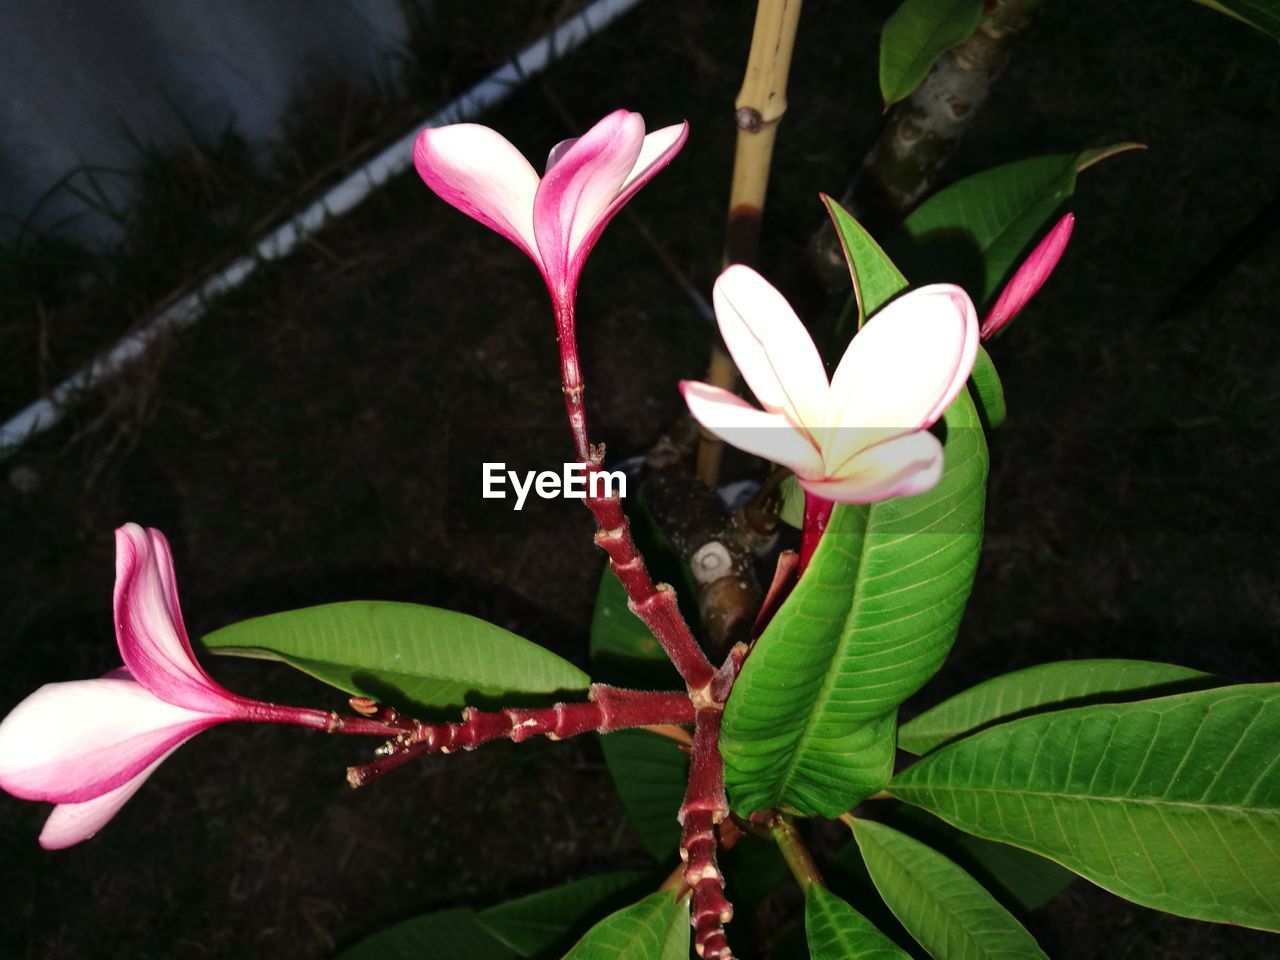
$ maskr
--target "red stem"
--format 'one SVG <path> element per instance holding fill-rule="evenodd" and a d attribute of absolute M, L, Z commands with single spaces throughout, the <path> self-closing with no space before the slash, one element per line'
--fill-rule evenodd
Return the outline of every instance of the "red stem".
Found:
<path fill-rule="evenodd" d="M 629 607 L 649 629 L 672 661 L 691 693 L 704 691 L 716 673 L 679 612 L 674 589 L 666 584 L 654 584 L 631 535 L 628 521 L 617 494 L 600 497 L 591 494 L 595 489 L 612 489 L 593 482 L 594 475 L 599 472 L 603 458 L 603 447 L 593 447 L 589 441 L 583 393 L 585 389 L 578 357 L 573 302 L 568 297 L 554 297 L 564 401 L 578 459 L 585 465 L 588 495 L 586 502 L 598 524 L 595 542 L 608 554 L 610 566 L 626 592 Z"/>
<path fill-rule="evenodd" d="M 266 721 L 296 725 L 329 733 L 340 733 L 353 735 L 392 736 L 399 732 L 398 725 L 376 718 L 343 716 L 336 712 L 307 708 L 290 707 L 254 701 L 246 701 L 243 706 L 243 712 L 239 719 L 258 722 Z"/>
<path fill-rule="evenodd" d="M 718 867 L 716 828 L 729 814 L 725 793 L 723 763 L 718 747 L 722 710 L 718 703 L 701 708 L 697 711 L 688 785 L 678 819 L 682 826 L 680 853 L 685 862 L 685 880 L 692 892 L 691 913 L 696 953 L 704 960 L 731 960 L 732 956 L 723 926 L 733 918 L 733 908 L 724 893 L 724 878 Z"/>
<path fill-rule="evenodd" d="M 695 721 L 694 707 L 686 693 L 630 690 L 595 684 L 590 688 L 588 701 L 584 703 L 558 703 L 549 708 L 533 709 L 510 708 L 488 713 L 468 707 L 462 712 L 462 722 L 433 724 L 412 722 L 382 749 L 387 755 L 370 763 L 348 769 L 348 782 L 358 787 L 422 754 L 471 749 L 501 737 L 517 743 L 542 734 L 555 741 L 587 732 L 607 733 L 624 728 L 669 724 L 686 725 Z"/>
<path fill-rule="evenodd" d="M 557 295 L 553 290 L 557 339 L 559 350 L 564 401 L 578 459 L 588 465 L 592 463 L 591 447 L 589 442 L 583 394 L 585 390 L 577 350 L 575 313 L 572 299 Z"/>
<path fill-rule="evenodd" d="M 802 575 L 809 563 L 827 526 L 834 504 L 833 502 L 806 491 L 800 559 L 797 576 Z"/>

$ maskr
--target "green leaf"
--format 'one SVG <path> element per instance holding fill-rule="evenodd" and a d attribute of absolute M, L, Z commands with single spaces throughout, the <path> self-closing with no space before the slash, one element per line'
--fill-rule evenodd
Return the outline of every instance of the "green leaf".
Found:
<path fill-rule="evenodd" d="M 873 315 L 890 300 L 907 288 L 908 282 L 878 244 L 856 219 L 829 196 L 822 194 L 821 198 L 828 210 L 841 243 L 842 250 L 850 272 L 857 306 L 857 325 L 860 329 L 866 318 Z"/>
<path fill-rule="evenodd" d="M 1177 665 L 1134 660 L 1103 659 L 1053 662 L 1020 670 L 983 682 L 935 706 L 899 728 L 899 748 L 920 755 L 993 724 L 1037 712 L 1095 703 L 1124 701 L 1198 689 L 1215 683 L 1213 676 Z"/>
<path fill-rule="evenodd" d="M 991 357 L 984 347 L 979 345 L 973 369 L 971 375 L 970 382 L 982 420 L 988 429 L 995 429 L 1002 425 L 1008 415 L 1002 384 Z"/>
<path fill-rule="evenodd" d="M 1124 143 L 1074 154 L 1058 154 L 1011 163 L 970 176 L 938 192 L 907 217 L 902 227 L 908 242 L 899 237 L 891 252 L 915 285 L 938 281 L 960 282 L 979 304 L 991 297 L 1024 250 L 1074 190 L 1078 171 L 1125 150 L 1142 149 L 1141 145 Z"/>
<path fill-rule="evenodd" d="M 613 572 L 606 565 L 599 584 L 590 633 L 590 654 L 593 659 L 610 656 L 643 661 L 661 661 L 667 659 L 661 646 L 641 620 L 628 608 L 625 590 Z"/>
<path fill-rule="evenodd" d="M 215 653 L 282 661 L 346 692 L 408 707 L 461 706 L 471 698 L 586 690 L 591 679 L 577 667 L 545 649 L 492 624 L 461 613 L 408 603 L 358 601 L 321 605 L 242 621 L 205 635 L 202 645 Z"/>
<path fill-rule="evenodd" d="M 890 787 L 895 796 L 928 810 L 970 833 L 1015 845 L 1050 858 L 1112 892 L 1140 904 L 1184 916 L 1274 930 L 1280 929 L 1280 768 L 1276 746 L 1280 741 L 1280 684 L 1240 685 L 1125 704 L 1089 706 L 1032 716 L 995 726 L 941 749 L 902 772 Z"/>
<path fill-rule="evenodd" d="M 969 38 L 978 26 L 983 7 L 983 0 L 904 0 L 885 23 L 881 37 L 879 67 L 879 82 L 885 105 L 890 105 L 908 96 L 919 86 L 942 53 Z"/>
<path fill-rule="evenodd" d="M 673 740 L 642 730 L 621 730 L 599 737 L 602 750 L 629 819 L 633 822 L 650 852 L 660 861 L 673 856 L 678 848 L 680 828 L 676 818 L 682 802 L 688 778 L 689 757 Z"/>
<path fill-rule="evenodd" d="M 637 903 L 611 915 L 591 928 L 563 960 L 687 960 L 689 954 L 690 934 L 688 898 L 677 899 L 673 891 L 659 891 Z"/>
<path fill-rule="evenodd" d="M 565 947 L 571 943 L 578 929 L 603 916 L 625 891 L 635 889 L 645 876 L 643 871 L 619 871 L 594 876 L 527 896 L 492 907 L 478 914 L 477 920 L 489 933 L 523 957 L 534 957 L 549 951 L 558 944 Z"/>
<path fill-rule="evenodd" d="M 483 929 L 470 909 L 458 908 L 425 915 L 395 925 L 372 935 L 340 953 L 336 960 L 453 960 L 464 957 L 468 960 L 517 960 L 518 955 Z"/>
<path fill-rule="evenodd" d="M 942 480 L 928 493 L 865 506 L 837 505 L 808 570 L 759 639 L 733 689 L 725 711 L 721 746 L 732 805 L 740 814 L 781 806 L 806 814 L 837 815 L 882 786 L 894 760 L 893 730 L 896 708 L 937 670 L 952 645 L 976 569 L 981 537 L 987 466 L 986 442 L 968 391 L 962 392 L 946 413 L 945 468 Z"/>
<path fill-rule="evenodd" d="M 909 956 L 886 937 L 868 920 L 842 899 L 821 885 L 816 883 L 809 886 L 805 898 L 805 924 L 812 960 L 909 960 Z"/>
<path fill-rule="evenodd" d="M 1005 906 L 1016 914 L 1039 908 L 1079 878 L 1054 862 L 1013 846 L 972 836 L 919 808 L 897 803 L 877 810 L 878 820 L 924 843 L 948 858 L 980 882 Z M 833 888 L 847 896 L 866 899 L 874 888 L 856 843 L 851 838 L 823 868 Z M 892 916 L 876 915 L 876 903 L 867 909 L 875 925 L 897 938 L 896 921 Z"/>
<path fill-rule="evenodd" d="M 1029 911 L 1043 905 L 1076 880 L 1075 875 L 1054 862 L 1015 847 L 966 834 L 921 809 L 899 804 L 884 816 L 884 822 L 937 850 L 980 881 L 1011 909 Z"/>
<path fill-rule="evenodd" d="M 1194 0 L 1202 5 L 1239 20 L 1269 35 L 1274 39 L 1280 40 L 1280 0 Z"/>
<path fill-rule="evenodd" d="M 937 960 L 977 960 L 1045 958 L 1033 937 L 990 893 L 961 868 L 925 844 L 882 824 L 860 819 L 854 821 L 853 832 L 878 892 L 909 933 Z"/>

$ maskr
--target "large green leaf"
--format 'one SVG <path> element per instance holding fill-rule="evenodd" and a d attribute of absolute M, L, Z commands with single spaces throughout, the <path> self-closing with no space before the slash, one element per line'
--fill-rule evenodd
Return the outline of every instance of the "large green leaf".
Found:
<path fill-rule="evenodd" d="M 634 890 L 646 875 L 641 871 L 618 871 L 590 877 L 494 906 L 481 912 L 476 918 L 489 933 L 523 957 L 534 957 L 545 954 L 557 945 L 568 946 L 582 927 L 604 915 L 629 890 Z"/>
<path fill-rule="evenodd" d="M 649 850 L 660 860 L 673 856 L 678 848 L 680 828 L 676 818 L 682 802 L 688 778 L 689 756 L 673 740 L 642 730 L 622 730 L 600 737 L 600 743 L 608 766 L 629 818 L 636 827 Z"/>
<path fill-rule="evenodd" d="M 856 819 L 852 829 L 876 888 L 907 931 L 937 960 L 1026 960 L 1045 956 L 1029 933 L 995 898 L 967 873 L 932 848 L 885 825 Z"/>
<path fill-rule="evenodd" d="M 1274 39 L 1280 40 L 1280 0 L 1194 0 L 1198 3 L 1239 20 L 1269 35 Z"/>
<path fill-rule="evenodd" d="M 478 922 L 475 914 L 470 909 L 458 908 L 425 915 L 395 925 L 370 936 L 340 953 L 336 960 L 456 960 L 464 957 L 468 960 L 517 960 L 519 955 L 489 934 Z"/>
<path fill-rule="evenodd" d="M 1016 847 L 967 834 L 922 809 L 904 804 L 882 805 L 876 811 L 877 820 L 922 842 L 945 856 L 975 878 L 1012 912 L 1026 912 L 1043 905 L 1079 878 L 1056 863 Z M 824 867 L 834 888 L 845 894 L 852 892 L 864 899 L 873 887 L 857 845 L 851 838 Z M 873 921 L 883 930 L 893 930 L 890 918 L 876 916 Z"/>
<path fill-rule="evenodd" d="M 902 772 L 890 786 L 893 793 L 971 833 L 1019 846 L 1054 860 L 1116 894 L 1143 905 L 1186 916 L 1276 930 L 1280 924 L 1280 683 L 1234 686 L 1131 703 L 1089 706 L 1032 716 L 995 726 L 941 749 Z"/>
<path fill-rule="evenodd" d="M 821 199 L 827 207 L 841 243 L 842 250 L 851 275 L 857 309 L 857 327 L 861 327 L 865 319 L 873 315 L 890 300 L 907 288 L 908 282 L 879 245 L 854 217 L 829 196 L 822 194 Z"/>
<path fill-rule="evenodd" d="M 1164 663 L 1116 659 L 1053 662 L 1019 670 L 983 682 L 935 706 L 900 728 L 898 741 L 900 748 L 920 756 L 943 744 L 969 734 L 998 721 L 1009 720 L 1033 712 L 1104 702 L 1114 702 L 1187 691 L 1214 684 L 1212 676 L 1192 669 Z"/>
<path fill-rule="evenodd" d="M 905 805 L 897 805 L 883 816 L 884 822 L 926 844 L 946 856 L 977 879 L 1011 909 L 1029 911 L 1046 903 L 1077 879 L 1075 875 L 1058 864 L 1019 848 L 966 834 L 922 809 Z"/>
<path fill-rule="evenodd" d="M 931 282 L 959 282 L 980 305 L 998 289 L 1001 280 L 1059 207 L 1074 191 L 1077 173 L 1110 156 L 1141 145 L 1124 143 L 1078 153 L 1047 156 L 1011 163 L 970 176 L 938 192 L 907 217 L 902 226 L 906 239 L 899 235 L 889 251 L 914 286 Z"/>
<path fill-rule="evenodd" d="M 405 707 L 442 707 L 463 705 L 473 696 L 496 697 L 513 694 L 544 694 L 587 689 L 591 679 L 578 668 L 549 651 L 499 627 L 467 615 L 438 608 L 404 603 L 359 601 L 321 605 L 242 621 L 205 635 L 203 645 L 215 653 L 280 660 L 348 693 L 371 697 Z"/>
<path fill-rule="evenodd" d="M 592 927 L 566 956 L 563 960 L 688 960 L 691 934 L 688 898 L 677 899 L 673 891 L 658 891 L 638 903 L 612 914 Z"/>
<path fill-rule="evenodd" d="M 885 104 L 889 105 L 910 95 L 919 85 L 942 53 L 967 39 L 977 28 L 983 8 L 983 0 L 904 0 L 885 23 L 881 36 L 879 66 L 879 82 Z"/>
<path fill-rule="evenodd" d="M 821 885 L 814 883 L 806 891 L 805 924 L 812 960 L 909 960 L 909 956 L 886 937 L 868 920 L 842 899 Z"/>
<path fill-rule="evenodd" d="M 731 802 L 740 813 L 782 806 L 807 814 L 837 815 L 882 786 L 894 760 L 893 729 L 897 706 L 935 673 L 952 645 L 976 569 L 981 537 L 987 466 L 986 442 L 968 391 L 962 392 L 946 413 L 945 470 L 939 485 L 925 494 L 864 506 L 838 505 L 807 571 L 760 638 L 735 685 L 725 711 L 721 744 Z"/>

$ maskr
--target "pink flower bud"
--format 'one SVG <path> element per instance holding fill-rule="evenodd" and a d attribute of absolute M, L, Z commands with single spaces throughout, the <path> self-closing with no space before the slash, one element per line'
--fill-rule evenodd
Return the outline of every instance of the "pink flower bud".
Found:
<path fill-rule="evenodd" d="M 981 339 L 990 339 L 1012 320 L 1045 283 L 1063 255 L 1074 226 L 1074 215 L 1067 212 L 1038 244 L 1021 264 L 999 295 L 981 326 Z"/>

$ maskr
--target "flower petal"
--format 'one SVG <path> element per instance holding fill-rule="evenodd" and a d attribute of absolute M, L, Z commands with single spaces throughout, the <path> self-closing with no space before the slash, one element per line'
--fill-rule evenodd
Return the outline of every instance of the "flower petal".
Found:
<path fill-rule="evenodd" d="M 688 123 L 665 127 L 644 137 L 640 153 L 617 195 L 576 245 L 573 250 L 568 272 L 575 282 L 581 271 L 586 258 L 606 226 L 626 202 L 663 168 L 668 164 L 684 145 L 688 134 Z"/>
<path fill-rule="evenodd" d="M 442 199 L 469 216 L 511 240 L 541 267 L 533 226 L 533 212 L 539 177 L 527 160 L 510 142 L 492 129 L 476 124 L 456 124 L 422 130 L 414 146 L 414 163 L 420 178 Z"/>
<path fill-rule="evenodd" d="M 741 373 L 763 407 L 772 413 L 783 413 L 793 424 L 815 430 L 825 425 L 829 388 L 822 360 L 806 329 L 784 297 L 752 268 L 742 265 L 732 265 L 721 274 L 713 287 L 713 300 L 720 329 L 726 345 Z"/>
<path fill-rule="evenodd" d="M 577 143 L 580 137 L 575 137 L 560 141 L 549 152 L 544 171 L 544 175 L 551 170 L 554 165 L 559 162 L 573 145 Z"/>
<path fill-rule="evenodd" d="M 671 161 L 683 146 L 688 136 L 688 122 L 683 122 L 653 131 L 645 136 L 640 153 L 632 169 L 625 179 L 622 190 L 615 205 L 619 205 L 627 200 L 667 164 Z"/>
<path fill-rule="evenodd" d="M 186 632 L 178 602 L 172 556 L 166 538 L 156 529 L 145 530 L 136 524 L 126 524 L 116 531 L 117 556 L 114 607 L 117 640 L 124 663 L 135 680 L 158 697 L 170 703 L 206 712 L 223 713 L 226 704 L 237 699 L 218 685 L 198 665 Z"/>
<path fill-rule="evenodd" d="M 639 114 L 618 109 L 605 117 L 566 149 L 557 154 L 538 188 L 533 206 L 533 230 L 549 285 L 563 293 L 572 290 L 589 246 L 584 247 L 584 240 L 590 236 L 592 244 L 606 222 L 605 213 L 615 199 L 640 154 L 644 139 L 643 121 Z"/>
<path fill-rule="evenodd" d="M 991 338 L 1013 319 L 1044 284 L 1057 265 L 1065 250 L 1074 227 L 1074 215 L 1069 213 L 1063 216 L 1020 265 L 1003 289 L 981 325 L 981 338 L 985 340 Z"/>
<path fill-rule="evenodd" d="M 808 491 L 832 501 L 851 503 L 872 503 L 895 497 L 912 496 L 933 488 L 941 478 L 944 464 L 942 445 L 928 431 L 918 431 L 865 448 L 846 463 L 835 477 L 817 482 L 799 478 L 800 485 Z"/>
<path fill-rule="evenodd" d="M 103 679 L 47 684 L 22 701 L 0 724 L 0 788 L 23 799 L 73 803 L 90 800 L 123 785 L 185 739 L 227 718 L 191 710 L 162 701 L 132 679 Z"/>
<path fill-rule="evenodd" d="M 812 438 L 794 426 L 782 415 L 760 411 L 728 391 L 699 382 L 681 381 L 680 389 L 692 415 L 707 430 L 732 446 L 790 468 L 799 476 L 822 476 L 822 458 Z"/>
<path fill-rule="evenodd" d="M 180 741 L 133 777 L 112 790 L 86 801 L 58 804 L 50 814 L 39 836 L 40 846 L 48 850 L 63 849 L 88 839 L 97 833 L 123 806 L 167 757 L 180 745 Z"/>
<path fill-rule="evenodd" d="M 866 441 L 853 442 L 859 435 L 849 428 L 874 428 L 902 434 L 932 425 L 964 386 L 972 369 L 978 345 L 978 330 L 975 310 L 967 294 L 957 286 L 941 284 L 910 291 L 877 313 L 853 339 L 832 379 L 828 420 L 830 437 L 823 437 L 824 458 L 829 470 L 849 459 Z"/>

